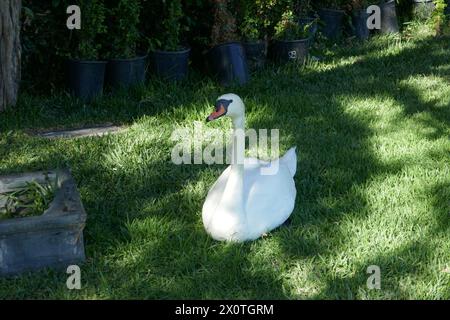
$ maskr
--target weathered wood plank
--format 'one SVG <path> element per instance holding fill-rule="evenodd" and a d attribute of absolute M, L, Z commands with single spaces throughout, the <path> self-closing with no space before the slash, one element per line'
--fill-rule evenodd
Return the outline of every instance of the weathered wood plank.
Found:
<path fill-rule="evenodd" d="M 111 134 L 121 132 L 126 128 L 121 126 L 116 126 L 110 125 L 112 126 L 96 127 L 86 128 L 69 130 L 53 131 L 49 132 L 39 133 L 38 136 L 45 138 L 51 139 L 60 138 L 78 138 L 96 136 L 102 136 L 106 134 Z"/>

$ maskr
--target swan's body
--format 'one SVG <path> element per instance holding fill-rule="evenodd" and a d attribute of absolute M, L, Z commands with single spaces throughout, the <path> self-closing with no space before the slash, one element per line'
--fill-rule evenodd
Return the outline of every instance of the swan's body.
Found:
<path fill-rule="evenodd" d="M 284 223 L 289 217 L 294 209 L 296 194 L 295 184 L 293 178 L 295 174 L 297 162 L 294 148 L 290 149 L 282 158 L 269 162 L 262 161 L 252 158 L 246 158 L 241 164 L 236 160 L 239 156 L 243 157 L 245 145 L 240 146 L 233 139 L 233 162 L 220 176 L 210 190 L 204 203 L 202 213 L 203 223 L 206 230 L 214 239 L 222 241 L 240 241 L 254 240 L 267 233 Z M 220 97 L 218 101 L 233 101 L 226 114 L 232 118 L 235 131 L 244 127 L 244 107 L 240 98 L 232 93 Z M 263 174 L 264 170 L 278 167 L 278 170 L 272 171 L 272 174 Z M 239 104 L 242 104 L 242 112 L 239 112 Z M 238 110 L 230 110 L 230 107 Z"/>

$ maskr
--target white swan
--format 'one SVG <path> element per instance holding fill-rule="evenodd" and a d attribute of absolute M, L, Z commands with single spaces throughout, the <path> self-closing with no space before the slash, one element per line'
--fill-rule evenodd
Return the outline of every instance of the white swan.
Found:
<path fill-rule="evenodd" d="M 226 94 L 219 97 L 215 105 L 215 110 L 206 120 L 211 121 L 223 116 L 231 117 L 233 124 L 233 143 L 231 164 L 220 176 L 210 190 L 204 203 L 202 211 L 202 218 L 205 229 L 215 240 L 240 242 L 257 239 L 285 222 L 289 217 L 294 209 L 296 194 L 296 189 L 293 177 L 296 171 L 297 161 L 295 148 L 290 149 L 282 158 L 271 162 L 267 162 L 252 158 L 244 158 L 245 144 L 237 143 L 238 130 L 243 131 L 245 126 L 245 107 L 240 97 L 234 94 Z M 271 165 L 278 170 L 273 174 L 263 174 L 262 169 L 268 169 Z"/>

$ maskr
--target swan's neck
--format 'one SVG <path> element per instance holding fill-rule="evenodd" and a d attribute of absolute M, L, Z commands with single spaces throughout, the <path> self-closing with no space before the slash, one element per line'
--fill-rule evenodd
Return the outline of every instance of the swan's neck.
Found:
<path fill-rule="evenodd" d="M 230 219 L 241 226 L 246 226 L 247 221 L 245 212 L 244 191 L 244 163 L 243 163 L 245 151 L 245 134 L 243 138 L 245 117 L 243 115 L 242 118 L 233 119 L 232 149 L 231 170 L 222 198 L 222 208 L 226 208 L 226 214 Z"/>
<path fill-rule="evenodd" d="M 232 150 L 232 161 L 231 163 L 232 171 L 236 171 L 235 172 L 240 174 L 243 181 L 243 176 L 244 164 L 243 164 L 245 153 L 245 116 L 241 116 L 243 117 L 233 119 Z"/>

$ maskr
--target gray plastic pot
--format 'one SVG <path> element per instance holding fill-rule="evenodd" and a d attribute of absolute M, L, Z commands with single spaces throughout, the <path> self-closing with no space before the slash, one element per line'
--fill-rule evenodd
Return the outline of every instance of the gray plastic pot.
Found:
<path fill-rule="evenodd" d="M 266 41 L 256 41 L 254 42 L 244 42 L 243 45 L 246 55 L 248 68 L 253 71 L 264 67 L 266 63 L 267 55 L 267 45 Z"/>
<path fill-rule="evenodd" d="M 343 24 L 345 11 L 341 10 L 329 9 L 324 8 L 319 10 L 319 16 L 322 23 L 322 31 L 323 35 L 329 39 L 335 39 L 341 37 L 343 29 Z"/>
<path fill-rule="evenodd" d="M 393 33 L 398 33 L 399 31 L 398 21 L 397 18 L 395 1 L 393 0 L 389 0 L 391 1 L 382 2 L 380 3 L 381 15 L 381 27 L 380 31 L 382 34 Z"/>
<path fill-rule="evenodd" d="M 432 15 L 433 12 L 435 8 L 435 4 L 434 4 L 433 0 L 412 0 L 413 4 L 413 8 L 414 16 L 420 19 L 429 19 Z"/>
<path fill-rule="evenodd" d="M 367 26 L 367 20 L 369 16 L 365 9 L 361 10 L 360 10 L 352 12 L 352 21 L 353 33 L 358 39 L 362 40 L 366 40 L 369 38 L 370 32 L 370 31 Z"/>

